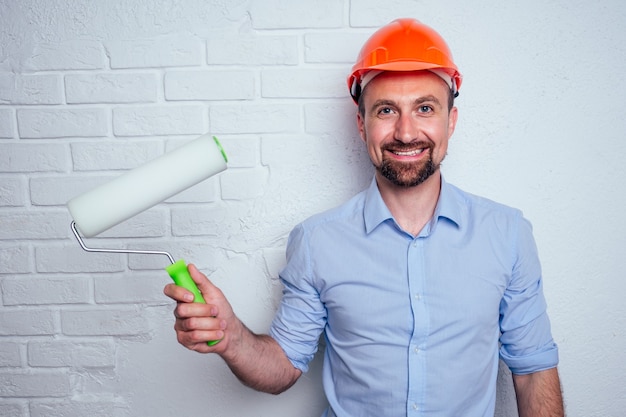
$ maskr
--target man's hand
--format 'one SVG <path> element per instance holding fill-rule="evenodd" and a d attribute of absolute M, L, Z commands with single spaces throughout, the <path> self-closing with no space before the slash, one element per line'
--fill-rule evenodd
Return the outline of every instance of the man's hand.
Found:
<path fill-rule="evenodd" d="M 194 298 L 193 294 L 189 291 L 172 283 L 167 285 L 164 290 L 165 295 L 178 302 L 174 312 L 176 319 L 174 328 L 177 335 L 178 342 L 189 349 L 204 353 L 214 352 L 219 353 L 224 351 L 228 343 L 227 330 L 234 320 L 237 320 L 229 303 L 220 289 L 211 283 L 212 282 L 191 263 L 188 267 L 190 275 L 205 299 L 206 304 L 192 302 Z M 220 340 L 216 345 L 212 346 L 207 345 L 207 341 Z"/>

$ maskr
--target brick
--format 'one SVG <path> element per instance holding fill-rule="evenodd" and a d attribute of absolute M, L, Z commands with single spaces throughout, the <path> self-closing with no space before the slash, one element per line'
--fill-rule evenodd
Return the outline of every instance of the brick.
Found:
<path fill-rule="evenodd" d="M 15 117 L 13 109 L 6 109 L 2 108 L 4 109 L 0 109 L 0 138 L 11 138 L 15 137 L 16 127 Z"/>
<path fill-rule="evenodd" d="M 210 107 L 209 112 L 211 131 L 216 134 L 229 133 L 278 133 L 295 132 L 300 130 L 300 124 L 301 118 L 299 106 L 282 104 L 240 104 L 236 105 L 214 105 Z"/>
<path fill-rule="evenodd" d="M 150 331 L 148 323 L 142 312 L 136 309 L 98 310 L 92 308 L 87 310 L 74 310 L 61 312 L 61 322 L 63 334 L 75 336 L 147 336 Z"/>
<path fill-rule="evenodd" d="M 230 170 L 221 177 L 222 191 L 222 198 L 225 200 L 247 200 L 257 198 L 263 196 L 267 190 L 269 173 L 266 168 L 259 167 L 260 168 Z"/>
<path fill-rule="evenodd" d="M 59 109 L 56 108 L 52 109 L 17 109 L 18 132 L 21 138 L 53 138 L 76 137 L 98 137 L 107 135 L 109 122 L 106 109 L 100 108 L 85 108 Z"/>
<path fill-rule="evenodd" d="M 95 286 L 95 297 L 97 303 L 105 304 L 116 303 L 161 303 L 167 300 L 163 292 L 163 287 L 172 281 L 164 269 L 169 263 L 165 257 L 142 255 L 138 255 L 134 258 L 153 261 L 161 265 L 160 270 L 156 270 L 147 274 L 136 271 L 127 272 L 124 276 L 117 276 L 113 277 L 109 276 L 96 279 Z"/>
<path fill-rule="evenodd" d="M 91 293 L 90 280 L 83 278 L 30 278 L 7 278 L 1 283 L 4 305 L 10 306 L 15 305 L 60 304 L 88 303 L 91 298 Z"/>
<path fill-rule="evenodd" d="M 50 239 L 67 238 L 69 230 L 69 217 L 66 213 L 50 212 L 21 212 L 12 213 L 10 212 L 3 214 L 0 218 L 0 240 L 31 239 Z"/>
<path fill-rule="evenodd" d="M 344 6 L 343 2 L 332 0 L 310 0 L 305 3 L 288 0 L 267 0 L 251 2 L 250 13 L 253 26 L 256 29 L 301 28 L 336 28 L 341 26 L 343 22 L 344 10 Z"/>
<path fill-rule="evenodd" d="M 5 207 L 11 207 L 26 206 L 26 191 L 27 189 L 25 180 L 23 178 L 5 177 L 0 177 L 0 206 Z"/>
<path fill-rule="evenodd" d="M 298 41 L 297 36 L 248 36 L 237 33 L 211 36 L 207 41 L 207 61 L 209 65 L 246 65 L 250 66 L 255 65 L 295 65 L 299 62 Z"/>
<path fill-rule="evenodd" d="M 121 108 L 117 108 L 113 110 L 113 131 L 116 136 L 133 136 L 166 135 L 201 134 L 206 131 L 204 124 L 205 107 L 198 105 L 173 105 L 169 106 L 148 106 Z"/>
<path fill-rule="evenodd" d="M 247 100 L 255 98 L 255 74 L 250 71 L 170 71 L 166 73 L 164 81 L 165 89 L 165 96 L 166 100 Z"/>
<path fill-rule="evenodd" d="M 371 34 L 367 34 L 361 33 L 341 33 L 333 32 L 331 33 L 324 33 L 306 34 L 304 40 L 305 50 L 305 62 L 310 63 L 343 63 L 351 65 L 353 64 L 363 44 Z M 350 67 L 346 66 L 344 70 L 344 78 L 348 76 Z"/>
<path fill-rule="evenodd" d="M 4 417 L 24 417 L 28 415 L 26 410 L 26 406 L 23 404 L 0 403 L 0 415 Z"/>
<path fill-rule="evenodd" d="M 35 265 L 37 272 L 42 273 L 109 273 L 120 272 L 125 269 L 124 256 L 119 254 L 105 253 L 93 253 L 82 250 L 77 241 L 75 245 L 59 247 L 40 246 L 35 249 Z M 75 281 L 81 288 L 75 288 L 71 290 L 73 298 L 77 301 L 86 302 L 87 280 L 84 281 Z M 120 244 L 106 243 L 96 244 L 91 241 L 86 243 L 88 247 L 108 247 L 121 248 Z M 59 299 L 60 295 L 47 295 L 48 302 L 54 299 L 57 303 L 63 303 L 63 298 Z M 69 229 L 69 222 L 64 225 Z M 69 285 L 72 283 L 68 282 L 63 285 Z"/>
<path fill-rule="evenodd" d="M 66 99 L 68 103 L 76 104 L 79 103 L 124 103 L 157 102 L 157 78 L 155 74 L 134 73 L 124 74 L 117 74 L 101 73 L 96 75 L 86 74 L 65 75 L 65 83 Z"/>
<path fill-rule="evenodd" d="M 154 159 L 160 156 L 164 153 L 162 143 L 157 141 L 132 141 L 107 140 L 96 142 L 81 142 L 71 144 L 71 149 L 74 171 L 81 171 L 104 170 L 126 170 L 138 167 L 149 161 Z M 118 176 L 122 174 L 121 171 Z"/>
<path fill-rule="evenodd" d="M 55 371 L 53 372 L 30 372 L 26 373 L 20 372 L 8 372 L 0 374 L 0 397 L 64 397 L 70 395 L 70 375 L 63 371 Z"/>
<path fill-rule="evenodd" d="M 47 310 L 37 310 L 25 309 L 13 310 L 5 308 L 0 313 L 0 335 L 5 336 L 34 336 L 53 335 L 55 332 L 55 321 L 54 312 Z"/>
<path fill-rule="evenodd" d="M 284 98 L 288 97 L 293 98 L 336 98 L 348 96 L 345 80 L 346 73 L 342 70 L 329 69 L 309 70 L 304 70 L 300 69 L 296 70 L 288 69 L 290 70 L 267 70 L 262 72 L 262 86 L 261 91 L 263 97 L 276 98 Z"/>
<path fill-rule="evenodd" d="M 0 341 L 0 367 L 18 367 L 22 365 L 21 352 L 21 345 L 20 343 L 4 341 Z"/>
<path fill-rule="evenodd" d="M 0 143 L 0 172 L 19 173 L 48 172 L 60 172 L 68 169 L 70 164 L 69 157 L 66 146 L 62 144 L 34 144 Z"/>
<path fill-rule="evenodd" d="M 54 341 L 39 341 L 29 342 L 28 347 L 28 365 L 32 367 L 75 367 L 90 368 L 115 367 L 115 345 L 111 340 L 95 341 L 53 340 Z"/>
<path fill-rule="evenodd" d="M 0 274 L 15 274 L 32 272 L 33 269 L 29 249 L 25 244 L 16 246 L 0 247 Z"/>
<path fill-rule="evenodd" d="M 48 401 L 44 402 L 39 401 L 30 405 L 30 417 L 67 417 L 71 416 L 82 417 L 116 417 L 129 416 L 128 406 L 116 398 L 115 400 L 107 400 L 106 396 L 98 394 L 97 399 L 77 399 L 74 394 L 71 400 L 66 400 L 58 402 L 52 402 Z"/>
<path fill-rule="evenodd" d="M 27 105 L 38 104 L 59 104 L 63 103 L 62 81 L 60 75 L 30 75 L 0 74 L 0 103 L 7 104 L 23 104 Z"/>
<path fill-rule="evenodd" d="M 70 40 L 66 41 L 53 43 L 36 43 L 25 64 L 27 68 L 35 71 L 42 70 L 83 70 L 100 69 L 105 67 L 106 59 L 103 46 L 100 42 L 87 40 Z"/>
<path fill-rule="evenodd" d="M 264 137 L 262 141 L 262 164 L 273 168 L 274 166 L 279 167 L 282 165 L 281 170 L 288 165 L 294 167 L 294 166 L 302 165 L 302 161 L 311 162 L 311 156 L 316 154 L 316 148 L 320 147 L 319 139 L 313 140 L 309 137 L 302 135 L 291 137 L 282 137 L 277 135 L 273 136 Z M 289 155 L 289 158 L 285 158 L 285 155 Z"/>
<path fill-rule="evenodd" d="M 130 40 L 112 41 L 107 43 L 106 47 L 110 61 L 111 68 L 138 68 L 161 67 L 192 66 L 198 66 L 202 64 L 203 51 L 204 47 L 203 42 L 196 37 L 190 36 L 168 36 L 141 40 Z"/>

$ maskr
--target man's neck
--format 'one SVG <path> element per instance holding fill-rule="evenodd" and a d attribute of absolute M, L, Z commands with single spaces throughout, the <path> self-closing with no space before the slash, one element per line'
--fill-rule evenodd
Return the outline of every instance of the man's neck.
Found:
<path fill-rule="evenodd" d="M 425 181 L 415 187 L 402 187 L 392 184 L 378 173 L 376 175 L 377 184 L 383 200 L 398 224 L 407 232 L 416 237 L 425 225 L 432 219 L 439 197 L 441 186 L 441 175 L 439 169 Z"/>

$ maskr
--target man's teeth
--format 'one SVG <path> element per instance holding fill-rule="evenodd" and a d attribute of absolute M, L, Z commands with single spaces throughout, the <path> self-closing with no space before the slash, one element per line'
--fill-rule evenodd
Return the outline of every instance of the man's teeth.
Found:
<path fill-rule="evenodd" d="M 403 151 L 394 151 L 394 155 L 395 154 L 399 156 L 413 156 L 418 155 L 423 152 L 423 149 L 416 149 L 418 150 L 407 151 L 401 152 Z"/>

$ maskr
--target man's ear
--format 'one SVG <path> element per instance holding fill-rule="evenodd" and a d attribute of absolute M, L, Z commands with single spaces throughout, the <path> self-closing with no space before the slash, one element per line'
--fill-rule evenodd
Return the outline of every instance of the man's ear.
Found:
<path fill-rule="evenodd" d="M 364 118 L 359 111 L 357 111 L 356 116 L 356 121 L 359 134 L 361 138 L 365 143 L 366 140 L 365 129 L 365 125 Z"/>
<path fill-rule="evenodd" d="M 452 107 L 452 108 L 449 113 L 448 130 L 448 138 L 450 138 L 454 132 L 455 130 L 458 119 L 458 111 L 457 107 Z"/>

